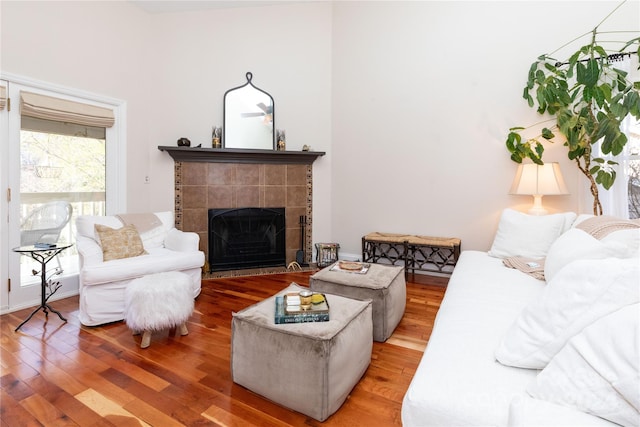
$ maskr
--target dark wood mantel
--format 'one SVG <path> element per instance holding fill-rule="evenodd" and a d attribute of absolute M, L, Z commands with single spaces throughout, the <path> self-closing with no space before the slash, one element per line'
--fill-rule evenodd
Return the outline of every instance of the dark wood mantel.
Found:
<path fill-rule="evenodd" d="M 196 148 L 177 146 L 158 146 L 159 151 L 167 151 L 176 162 L 202 162 L 235 163 L 282 164 L 311 164 L 319 157 L 325 155 L 325 152 L 303 151 L 285 151 L 250 149 L 230 149 Z"/>

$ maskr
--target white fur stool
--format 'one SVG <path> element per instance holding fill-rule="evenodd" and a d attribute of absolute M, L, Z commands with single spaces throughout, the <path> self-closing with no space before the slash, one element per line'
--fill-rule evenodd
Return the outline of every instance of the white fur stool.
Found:
<path fill-rule="evenodd" d="M 177 271 L 152 274 L 133 280 L 127 287 L 125 291 L 125 320 L 130 329 L 136 334 L 143 333 L 140 347 L 145 348 L 149 346 L 152 332 L 179 326 L 181 335 L 188 335 L 186 322 L 193 312 L 194 306 L 193 294 L 191 288 L 191 281 L 188 275 Z"/>

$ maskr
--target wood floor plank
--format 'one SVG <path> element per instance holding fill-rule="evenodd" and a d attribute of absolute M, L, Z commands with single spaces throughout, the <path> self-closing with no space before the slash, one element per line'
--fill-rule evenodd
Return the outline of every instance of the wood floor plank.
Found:
<path fill-rule="evenodd" d="M 98 372 L 104 371 L 111 366 L 103 361 L 92 356 L 81 350 L 76 350 L 67 354 L 70 366 L 71 367 L 74 365 L 90 365 L 93 371 Z M 65 364 L 60 367 L 64 368 Z"/>
<path fill-rule="evenodd" d="M 3 402 L 0 406 L 0 425 L 8 427 L 21 427 L 42 426 L 43 424 L 33 415 L 23 407 L 21 406 L 19 402 L 3 390 L 0 390 L 0 402 Z"/>
<path fill-rule="evenodd" d="M 200 414 L 206 410 L 211 406 L 212 399 L 211 395 L 214 394 L 212 390 L 198 383 L 192 383 L 179 387 L 173 384 L 162 392 L 164 397 L 171 399 L 181 406 L 189 408 L 192 412 Z"/>
<path fill-rule="evenodd" d="M 0 316 L 0 418 L 2 426 L 71 425 L 104 427 L 152 425 L 161 426 L 321 426 L 325 427 L 360 426 L 401 426 L 401 410 L 402 400 L 420 361 L 446 288 L 447 278 L 417 275 L 407 283 L 407 305 L 405 314 L 393 335 L 384 343 L 374 343 L 370 366 L 338 412 L 322 423 L 270 401 L 232 382 L 230 370 L 232 314 L 268 297 L 292 283 L 308 286 L 310 271 L 260 276 L 204 280 L 201 295 L 196 299 L 194 312 L 188 322 L 189 335 L 182 336 L 166 331 L 154 333 L 150 348 L 140 349 L 140 336 L 134 336 L 123 321 L 95 327 L 83 327 L 78 320 L 78 296 L 54 301 L 55 308 L 69 319 L 66 323 L 53 316 L 37 315 L 16 333 L 14 329 L 32 310 L 27 309 Z"/>
<path fill-rule="evenodd" d="M 103 427 L 119 427 L 119 425 L 110 422 L 107 417 L 104 417 L 90 409 L 73 396 L 66 393 L 62 393 L 56 397 L 54 405 L 58 408 L 68 417 L 80 426 Z"/>
<path fill-rule="evenodd" d="M 21 405 L 44 425 L 47 426 L 77 426 L 78 424 L 69 419 L 56 407 L 41 395 L 37 394 L 29 397 L 21 401 Z"/>
<path fill-rule="evenodd" d="M 234 401 L 234 404 L 224 407 L 225 408 L 213 404 L 202 413 L 203 416 L 217 424 L 225 426 L 232 425 L 243 425 L 261 427 L 284 427 L 290 425 L 282 421 L 275 417 L 268 415 L 260 410 Z"/>
<path fill-rule="evenodd" d="M 96 391 L 92 389 L 88 389 L 83 392 L 76 395 L 75 398 L 96 413 L 112 422 L 117 421 L 116 425 L 131 426 L 148 426 L 150 425 L 134 416 L 133 414 L 126 410 L 121 405 Z"/>
<path fill-rule="evenodd" d="M 0 376 L 3 376 L 7 374 L 11 374 L 20 379 L 24 381 L 25 380 L 34 376 L 38 375 L 38 371 L 27 364 L 20 362 L 21 363 L 14 364 L 8 367 L 1 370 Z"/>
<path fill-rule="evenodd" d="M 19 357 L 27 364 L 38 371 L 39 375 L 44 377 L 52 382 L 56 384 L 69 393 L 73 395 L 86 389 L 86 387 L 81 383 L 70 373 L 60 368 L 54 363 L 31 351 L 22 351 Z"/>
<path fill-rule="evenodd" d="M 102 375 L 110 381 L 127 391 L 136 396 L 138 400 L 143 401 L 152 408 L 155 408 L 163 414 L 169 416 L 179 423 L 186 425 L 194 425 L 199 419 L 199 413 L 178 401 L 174 400 L 171 396 L 164 393 L 164 391 L 158 391 L 153 389 L 147 385 L 138 381 L 115 369 L 104 371 Z M 151 418 L 158 419 L 163 416 L 147 407 L 145 412 L 151 414 Z M 136 406 L 136 400 L 125 406 L 125 408 Z"/>
<path fill-rule="evenodd" d="M 18 402 L 29 397 L 34 394 L 32 390 L 25 382 L 18 379 L 11 374 L 7 374 L 0 378 L 0 386 L 3 392 L 10 396 Z"/>

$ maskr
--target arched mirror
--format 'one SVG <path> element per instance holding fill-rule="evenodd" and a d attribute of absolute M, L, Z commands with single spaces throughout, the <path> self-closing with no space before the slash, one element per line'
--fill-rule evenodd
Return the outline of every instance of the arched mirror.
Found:
<path fill-rule="evenodd" d="M 224 100 L 223 147 L 228 148 L 259 149 L 275 149 L 274 118 L 274 102 L 272 97 L 266 92 L 258 88 L 252 84 L 252 73 L 247 71 L 246 76 L 247 82 L 243 85 L 229 90 L 225 93 Z"/>

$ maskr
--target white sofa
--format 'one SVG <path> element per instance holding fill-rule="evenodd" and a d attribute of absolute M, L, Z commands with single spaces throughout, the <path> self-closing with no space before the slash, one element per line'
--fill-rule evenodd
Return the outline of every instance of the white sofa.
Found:
<path fill-rule="evenodd" d="M 80 301 L 79 306 L 79 319 L 83 325 L 94 326 L 124 319 L 124 292 L 127 285 L 135 279 L 154 273 L 177 271 L 187 274 L 191 278 L 193 297 L 197 297 L 201 289 L 201 271 L 204 264 L 204 253 L 199 250 L 199 236 L 195 233 L 179 231 L 175 227 L 173 212 L 157 212 L 156 216 L 159 224 L 150 229 L 139 234 L 146 254 L 119 259 L 104 261 L 100 239 L 95 229 L 96 224 L 116 229 L 121 229 L 124 225 L 119 216 L 80 216 L 76 219 L 77 237 L 77 245 L 80 261 L 79 286 Z"/>
<path fill-rule="evenodd" d="M 609 426 L 620 424 L 640 426 L 640 384 L 638 373 L 640 362 L 639 294 L 640 280 L 640 228 L 617 231 L 599 240 L 573 226 L 587 217 L 573 221 L 575 214 L 560 214 L 539 219 L 505 209 L 490 252 L 466 251 L 462 253 L 450 280 L 425 352 L 403 401 L 402 420 L 404 426 Z M 538 263 L 548 276 L 546 281 L 505 266 L 502 259 L 512 256 Z M 626 315 L 624 324 L 619 317 Z"/>

